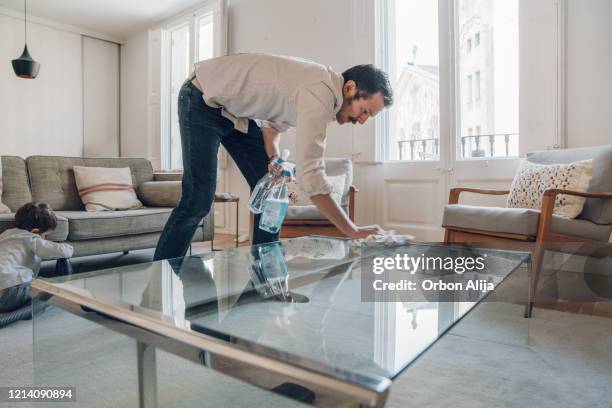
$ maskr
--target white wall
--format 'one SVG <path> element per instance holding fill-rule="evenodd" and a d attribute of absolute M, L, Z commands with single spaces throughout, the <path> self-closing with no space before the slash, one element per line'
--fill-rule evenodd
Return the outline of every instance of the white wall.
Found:
<path fill-rule="evenodd" d="M 148 108 L 147 104 L 148 92 L 148 54 L 149 40 L 148 31 L 143 31 L 125 40 L 121 47 L 121 152 L 123 157 L 148 157 L 156 162 L 153 168 L 159 168 L 159 158 L 149 157 L 150 146 L 148 124 Z"/>
<path fill-rule="evenodd" d="M 89 157 L 119 157 L 119 82 L 119 44 L 84 36 L 82 44 L 83 50 L 83 155 Z"/>
<path fill-rule="evenodd" d="M 23 20 L 0 14 L 0 139 L 1 153 L 5 155 L 18 155 L 23 157 L 36 154 L 81 156 L 83 148 L 83 139 L 81 35 L 28 22 L 28 48 L 33 58 L 41 64 L 40 73 L 35 80 L 18 78 L 14 73 L 10 61 L 21 54 L 24 45 L 23 30 Z"/>
<path fill-rule="evenodd" d="M 612 60 L 612 0 L 568 0 L 567 39 L 567 127 L 568 147 L 577 147 L 607 144 L 612 144 Z"/>

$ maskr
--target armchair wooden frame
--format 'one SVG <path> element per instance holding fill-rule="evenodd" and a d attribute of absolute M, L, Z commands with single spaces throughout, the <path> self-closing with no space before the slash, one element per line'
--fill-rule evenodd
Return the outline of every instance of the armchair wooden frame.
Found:
<path fill-rule="evenodd" d="M 320 235 L 342 237 L 346 236 L 339 230 L 328 220 L 284 220 L 281 230 L 281 238 L 292 238 L 307 235 Z M 348 215 L 351 221 L 354 221 L 355 205 L 355 194 L 359 191 L 355 186 L 351 185 L 348 192 L 349 200 L 348 207 L 349 213 Z"/>
<path fill-rule="evenodd" d="M 581 237 L 551 232 L 551 228 L 554 205 L 558 195 L 563 194 L 589 198 L 601 198 L 612 199 L 612 192 L 586 192 L 562 189 L 549 189 L 544 192 L 540 212 L 538 228 L 535 236 L 507 233 L 485 231 L 467 228 L 461 228 L 443 225 L 445 229 L 445 243 L 477 244 L 481 246 L 488 246 L 532 252 L 532 256 L 528 289 L 528 298 L 525 310 L 525 317 L 531 317 L 537 287 L 538 279 L 542 265 L 543 257 L 546 250 L 566 251 L 570 248 L 577 253 L 591 254 L 599 250 L 606 243 Z M 508 195 L 510 190 L 492 190 L 468 188 L 452 188 L 449 195 L 449 204 L 458 204 L 461 193 L 465 192 L 489 195 Z M 573 246 L 568 244 L 580 244 Z"/>

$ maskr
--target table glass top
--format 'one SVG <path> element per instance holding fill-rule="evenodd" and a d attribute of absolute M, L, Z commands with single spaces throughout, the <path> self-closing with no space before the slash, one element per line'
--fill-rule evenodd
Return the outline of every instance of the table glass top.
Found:
<path fill-rule="evenodd" d="M 44 280 L 56 286 L 55 295 L 61 297 L 63 293 L 76 293 L 85 298 L 115 305 L 126 311 L 159 319 L 177 332 L 186 331 L 231 342 L 285 361 L 351 373 L 394 378 L 479 302 L 506 277 L 529 258 L 525 253 L 470 249 L 424 244 L 411 244 L 398 247 L 362 247 L 349 240 L 314 237 L 305 237 L 251 247 L 244 247 L 182 258 L 121 267 Z M 374 291 L 373 286 L 410 281 L 416 282 L 417 290 L 400 290 L 401 298 L 394 297 L 398 291 Z M 484 258 L 484 269 L 458 272 L 458 259 Z M 464 287 L 453 292 L 439 286 L 425 290 L 424 281 L 462 283 Z M 381 258 L 387 259 L 385 274 L 372 273 L 382 264 Z M 410 274 L 404 262 L 421 262 Z M 440 264 L 425 267 L 427 259 L 441 259 Z M 464 290 L 469 280 L 478 287 L 474 290 Z M 453 262 L 454 271 L 442 266 L 442 262 Z"/>

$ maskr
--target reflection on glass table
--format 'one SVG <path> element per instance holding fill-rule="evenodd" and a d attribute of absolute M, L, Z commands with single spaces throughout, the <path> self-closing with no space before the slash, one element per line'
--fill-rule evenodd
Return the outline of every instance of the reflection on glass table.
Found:
<path fill-rule="evenodd" d="M 432 250 L 452 258 L 466 255 L 464 249 L 418 244 L 413 244 L 395 248 L 369 248 L 363 251 L 346 240 L 306 237 L 280 242 L 94 272 L 33 282 L 34 290 L 53 294 L 51 302 L 75 314 L 137 341 L 138 388 L 133 390 L 145 406 L 156 406 L 160 392 L 155 352 L 159 348 L 224 374 L 265 389 L 320 406 L 336 406 L 347 403 L 358 403 L 368 406 L 382 406 L 394 378 L 487 295 L 491 291 L 482 291 L 475 299 L 444 299 L 439 296 L 432 300 L 417 297 L 400 302 L 371 302 L 362 300 L 362 286 L 373 256 L 392 257 L 401 253 L 417 257 Z M 486 251 L 491 267 L 480 273 L 495 286 L 527 260 L 525 253 Z M 47 331 L 42 328 L 44 317 L 35 320 L 35 345 L 44 344 Z M 417 271 L 415 275 L 437 275 L 436 271 Z M 43 377 L 47 380 L 53 377 L 48 371 Z"/>

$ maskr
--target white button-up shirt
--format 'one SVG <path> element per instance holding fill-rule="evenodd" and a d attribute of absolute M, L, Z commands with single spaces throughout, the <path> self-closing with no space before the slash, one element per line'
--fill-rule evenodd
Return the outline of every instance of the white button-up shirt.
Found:
<path fill-rule="evenodd" d="M 296 152 L 294 152 L 297 169 L 297 178 L 302 189 L 309 195 L 330 194 L 331 185 L 326 181 L 323 158 L 326 140 L 326 129 L 328 124 L 333 121 L 343 102 L 342 88 L 344 83 L 342 76 L 328 67 L 306 60 L 297 58 L 259 54 L 237 54 L 202 61 L 196 64 L 195 73 L 197 81 L 201 87 L 205 103 L 209 106 L 217 108 L 221 107 L 223 116 L 231 120 L 239 132 L 248 133 L 248 119 L 261 121 L 263 127 L 271 127 L 282 133 L 291 127 L 296 127 Z"/>

